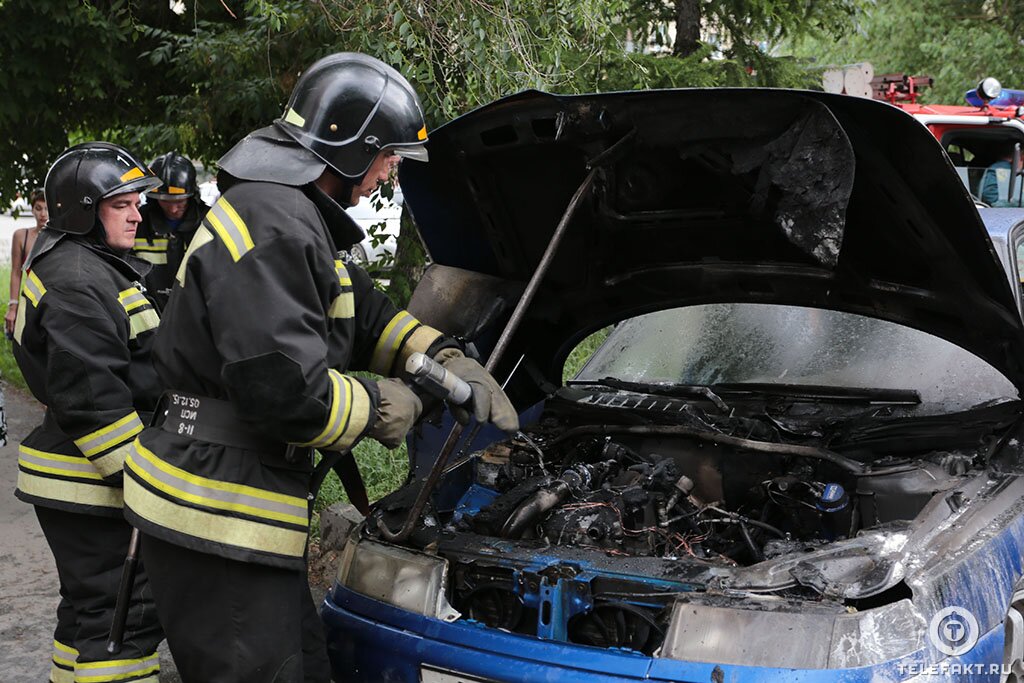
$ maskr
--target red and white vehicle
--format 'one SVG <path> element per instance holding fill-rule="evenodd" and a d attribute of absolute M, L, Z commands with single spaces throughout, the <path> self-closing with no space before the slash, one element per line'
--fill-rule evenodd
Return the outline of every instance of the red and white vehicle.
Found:
<path fill-rule="evenodd" d="M 875 76 L 870 64 L 865 63 L 825 72 L 823 83 L 826 91 L 847 93 L 887 101 L 912 115 L 930 130 L 946 152 L 966 186 L 981 206 L 1022 207 L 1021 150 L 1024 145 L 1024 91 L 1003 89 L 995 78 L 985 78 L 977 87 L 966 92 L 964 105 L 921 104 L 917 101 L 921 90 L 931 86 L 933 80 L 925 75 L 916 77 L 899 74 Z"/>

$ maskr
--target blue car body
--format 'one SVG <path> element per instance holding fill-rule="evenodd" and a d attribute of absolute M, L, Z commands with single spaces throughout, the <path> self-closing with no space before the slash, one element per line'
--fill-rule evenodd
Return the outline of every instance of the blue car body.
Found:
<path fill-rule="evenodd" d="M 486 359 L 565 205 L 588 168 L 611 163 L 601 199 L 589 207 L 511 346 L 496 375 L 515 376 L 507 391 L 520 408 L 523 430 L 547 428 L 552 403 L 610 411 L 662 400 L 631 388 L 583 397 L 560 388 L 562 363 L 582 338 L 608 324 L 670 308 L 724 302 L 791 305 L 867 316 L 926 330 L 984 359 L 1018 387 L 1024 384 L 1024 334 L 1016 257 L 1024 210 L 976 210 L 935 140 L 911 118 L 887 105 L 813 93 L 750 91 L 680 91 L 567 97 L 524 92 L 466 116 L 432 133 L 429 166 L 403 165 L 402 186 L 436 265 L 409 306 L 421 320 L 470 340 Z M 1024 676 L 1024 452 L 1019 401 L 1000 401 L 966 412 L 972 428 L 985 431 L 984 450 L 922 466 L 920 479 L 866 492 L 850 488 L 851 499 L 915 498 L 913 513 L 878 517 L 855 534 L 820 532 L 803 548 L 746 563 L 682 562 L 662 547 L 659 557 L 637 557 L 597 543 L 581 546 L 511 533 L 485 534 L 471 524 L 507 493 L 487 472 L 506 436 L 486 427 L 457 449 L 418 528 L 424 537 L 397 545 L 384 542 L 375 529 L 398 526 L 436 457 L 452 421 L 422 426 L 410 440 L 411 483 L 385 500 L 351 538 L 321 611 L 335 680 L 441 683 L 566 681 L 767 682 L 1000 681 L 1016 665 Z M 681 266 L 611 239 L 624 224 L 660 230 L 695 216 L 654 193 L 621 194 L 669 173 L 638 168 L 643 162 L 693 151 L 660 141 L 638 111 L 672 110 L 659 124 L 708 128 L 707 145 L 733 151 L 718 120 L 745 104 L 754 128 L 762 118 L 807 122 L 794 109 L 827 110 L 836 151 L 855 150 L 834 172 L 845 177 L 825 192 L 846 213 L 836 234 L 794 235 L 777 213 L 763 223 L 782 226 L 785 238 L 720 239 L 658 232 L 660 251 L 685 253 Z M 459 572 L 476 571 L 462 597 L 499 591 L 477 611 L 452 607 Z M 865 467 L 857 477 L 901 477 L 911 465 Z M 622 146 L 639 139 L 647 145 L 638 159 L 623 161 Z M 727 184 L 742 171 L 700 161 Z M 757 132 L 741 128 L 734 138 L 763 148 Z M 801 195 L 800 184 L 775 176 L 769 181 Z M 753 183 L 711 199 L 731 202 L 736 191 L 757 193 Z M 717 442 L 769 449 L 731 435 Z M 957 431 L 936 414 L 935 432 Z M 968 628 L 970 647 L 949 625 Z M 692 120 L 686 118 L 697 105 L 711 110 Z M 758 523 L 750 517 L 732 516 L 732 524 Z M 857 464 L 838 456 L 834 463 L 856 470 Z M 768 121 L 769 136 L 787 128 Z M 929 476 L 945 482 L 928 489 Z"/>

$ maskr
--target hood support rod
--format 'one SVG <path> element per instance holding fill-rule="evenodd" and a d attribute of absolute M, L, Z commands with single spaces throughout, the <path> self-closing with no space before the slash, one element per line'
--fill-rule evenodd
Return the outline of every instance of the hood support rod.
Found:
<path fill-rule="evenodd" d="M 595 164 L 588 164 L 590 170 L 572 197 L 535 271 L 525 289 L 485 366 L 486 370 L 493 375 L 496 368 L 502 358 L 548 270 L 569 224 L 583 198 L 592 186 L 599 166 Z M 390 542 L 397 543 L 404 541 L 411 533 L 461 436 L 464 428 L 462 424 L 456 423 L 449 434 L 439 454 L 401 528 L 393 533 L 387 526 L 382 517 L 378 517 L 377 526 L 382 537 Z M 626 140 L 620 140 L 605 152 L 611 151 Z M 471 432 L 469 441 L 473 440 L 477 432 Z M 601 154 L 600 158 L 607 158 L 608 154 Z"/>

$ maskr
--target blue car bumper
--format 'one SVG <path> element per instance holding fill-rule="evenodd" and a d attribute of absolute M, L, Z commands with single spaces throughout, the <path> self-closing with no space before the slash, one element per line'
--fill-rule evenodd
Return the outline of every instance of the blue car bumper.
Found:
<path fill-rule="evenodd" d="M 420 683 L 423 666 L 465 675 L 460 680 L 471 681 L 475 679 L 505 683 L 534 683 L 542 681 L 577 681 L 589 683 L 609 683 L 613 681 L 660 681 L 680 683 L 766 683 L 783 681 L 797 683 L 865 683 L 883 681 L 998 681 L 990 665 L 1002 661 L 1002 631 L 996 628 L 985 635 L 974 649 L 960 659 L 944 661 L 942 666 L 975 664 L 973 673 L 946 676 L 938 666 L 928 674 L 923 651 L 901 661 L 854 669 L 800 670 L 714 664 L 654 658 L 629 651 L 607 650 L 507 633 L 470 622 L 448 623 L 403 611 L 336 586 L 323 603 L 322 617 L 327 629 L 328 650 L 336 681 Z"/>

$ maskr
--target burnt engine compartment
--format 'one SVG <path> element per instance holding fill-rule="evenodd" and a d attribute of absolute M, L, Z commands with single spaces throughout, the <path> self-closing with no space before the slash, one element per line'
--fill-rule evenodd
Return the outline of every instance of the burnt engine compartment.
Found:
<path fill-rule="evenodd" d="M 854 536 L 858 530 L 889 521 L 912 519 L 936 492 L 953 486 L 970 465 L 970 458 L 935 453 L 933 460 L 897 461 L 871 471 L 856 472 L 849 464 L 798 454 L 753 452 L 732 446 L 658 434 L 654 428 L 651 434 L 589 435 L 556 434 L 540 430 L 492 445 L 476 457 L 475 483 L 497 494 L 489 504 L 460 515 L 454 529 L 507 539 L 533 539 L 552 546 L 587 548 L 614 555 L 692 558 L 730 565 L 748 565 L 794 551 Z"/>

